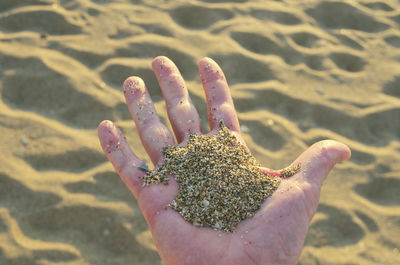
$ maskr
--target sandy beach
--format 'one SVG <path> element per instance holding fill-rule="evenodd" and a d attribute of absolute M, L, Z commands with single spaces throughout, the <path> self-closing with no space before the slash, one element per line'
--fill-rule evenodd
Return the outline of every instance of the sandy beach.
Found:
<path fill-rule="evenodd" d="M 196 1 L 144 0 L 0 0 L 0 264 L 80 265 L 161 264 L 148 228 L 135 199 L 125 187 L 100 149 L 96 128 L 100 121 L 107 119 L 115 121 L 125 134 L 133 150 L 150 164 L 125 103 L 121 86 L 126 77 L 134 75 L 142 77 L 146 83 L 161 119 L 170 127 L 158 81 L 150 68 L 154 56 L 166 55 L 176 63 L 187 83 L 191 97 L 200 114 L 204 131 L 208 130 L 205 97 L 197 70 L 197 61 L 206 55 L 218 62 L 226 74 L 245 140 L 254 156 L 266 167 L 278 169 L 288 165 L 311 144 L 324 139 L 335 139 L 348 145 L 352 151 L 352 159 L 336 166 L 323 186 L 319 208 L 311 224 L 299 265 L 336 264 L 400 265 L 400 2 L 393 0 L 280 1 L 210 0 Z"/>

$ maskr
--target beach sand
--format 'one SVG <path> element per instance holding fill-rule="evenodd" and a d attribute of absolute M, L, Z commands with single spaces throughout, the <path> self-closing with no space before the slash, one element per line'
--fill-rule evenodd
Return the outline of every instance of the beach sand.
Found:
<path fill-rule="evenodd" d="M 203 128 L 207 131 L 205 99 L 197 69 L 198 60 L 207 55 L 219 63 L 226 74 L 241 124 L 244 138 L 255 157 L 265 166 L 278 169 L 286 166 L 311 144 L 323 139 L 336 139 L 352 148 L 352 159 L 336 166 L 322 188 L 320 207 L 311 224 L 299 264 L 400 264 L 400 3 L 394 0 L 324 1 L 306 0 L 256 1 L 80 0 L 1 0 L 0 5 L 0 264 L 161 264 L 149 231 L 135 200 L 123 184 L 102 152 L 97 137 L 96 127 L 102 119 L 114 120 L 122 129 L 135 152 L 142 158 L 148 160 L 124 102 L 121 85 L 125 78 L 132 75 L 141 76 L 146 82 L 162 120 L 169 123 L 159 87 L 151 68 L 151 60 L 158 55 L 168 56 L 177 64 L 187 82 L 193 102 L 200 112 Z"/>

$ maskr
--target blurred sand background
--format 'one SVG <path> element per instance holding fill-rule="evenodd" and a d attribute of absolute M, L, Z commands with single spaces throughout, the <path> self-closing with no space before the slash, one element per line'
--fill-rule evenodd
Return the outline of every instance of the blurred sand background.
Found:
<path fill-rule="evenodd" d="M 168 123 L 159 86 L 151 70 L 152 57 L 166 55 L 176 62 L 187 82 L 193 100 L 201 114 L 203 127 L 207 131 L 204 96 L 197 71 L 197 61 L 204 56 L 212 57 L 221 65 L 229 81 L 245 139 L 253 153 L 263 165 L 273 168 L 285 167 L 312 143 L 329 137 L 344 142 L 352 149 L 352 159 L 337 166 L 328 178 L 323 189 L 319 209 L 311 225 L 299 264 L 400 264 L 400 2 L 394 0 L 324 1 L 306 0 L 258 1 L 230 0 L 206 1 L 130 0 L 0 0 L 0 264 L 161 264 L 148 229 L 135 200 L 124 186 L 102 153 L 97 138 L 96 127 L 103 118 L 113 120 L 122 128 L 135 152 L 142 158 L 147 159 L 123 99 L 121 84 L 130 75 L 140 75 L 147 84 L 161 118 Z"/>

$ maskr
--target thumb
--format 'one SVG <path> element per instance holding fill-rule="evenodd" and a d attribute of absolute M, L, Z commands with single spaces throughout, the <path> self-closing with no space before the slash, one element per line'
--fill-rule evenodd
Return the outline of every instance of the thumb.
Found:
<path fill-rule="evenodd" d="M 294 163 L 295 165 L 300 163 L 302 170 L 303 174 L 297 174 L 298 181 L 303 181 L 308 183 L 312 186 L 319 188 L 321 188 L 323 182 L 332 168 L 334 167 L 336 163 L 349 159 L 351 156 L 351 152 L 349 148 L 345 144 L 332 140 L 324 140 L 314 144 L 298 157 Z"/>

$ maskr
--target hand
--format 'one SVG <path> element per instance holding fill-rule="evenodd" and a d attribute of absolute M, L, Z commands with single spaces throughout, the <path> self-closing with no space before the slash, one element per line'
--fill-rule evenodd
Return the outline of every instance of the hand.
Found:
<path fill-rule="evenodd" d="M 166 206 L 174 199 L 177 193 L 177 184 L 172 177 L 168 185 L 158 184 L 142 187 L 141 177 L 146 173 L 138 167 L 143 163 L 131 150 L 122 134 L 111 121 L 103 121 L 98 128 L 100 142 L 105 153 L 126 185 L 138 201 L 144 216 L 149 225 L 158 252 L 165 265 L 172 264 L 296 264 L 300 255 L 309 224 L 317 208 L 321 188 L 323 181 L 335 164 L 350 157 L 350 150 L 343 144 L 330 140 L 316 143 L 294 161 L 293 165 L 301 164 L 301 171 L 289 178 L 283 180 L 272 196 L 267 199 L 254 217 L 242 221 L 233 233 L 218 231 L 204 227 L 197 227 L 187 222 L 174 210 Z M 152 64 L 166 102 L 168 116 L 178 143 L 185 143 L 190 133 L 201 133 L 199 116 L 189 97 L 184 81 L 176 66 L 167 57 L 156 57 Z M 153 163 L 157 166 L 161 158 L 161 151 L 164 146 L 175 144 L 173 134 L 160 121 L 144 83 L 139 77 L 130 77 L 122 84 L 127 104 L 137 127 L 142 142 Z M 199 70 L 206 96 L 210 135 L 215 133 L 221 120 L 235 133 L 240 141 L 244 143 L 240 135 L 240 127 L 224 74 L 216 63 L 207 57 L 199 61 Z"/>

